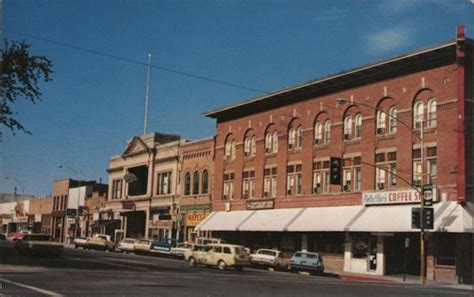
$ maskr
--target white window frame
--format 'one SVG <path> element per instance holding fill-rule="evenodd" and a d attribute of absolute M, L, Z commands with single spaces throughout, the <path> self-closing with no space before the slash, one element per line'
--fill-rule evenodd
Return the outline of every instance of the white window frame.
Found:
<path fill-rule="evenodd" d="M 352 117 L 349 115 L 344 118 L 344 141 L 347 141 L 352 139 Z"/>
<path fill-rule="evenodd" d="M 397 131 L 397 108 L 396 106 L 392 106 L 389 110 L 389 133 L 396 133 Z"/>
<path fill-rule="evenodd" d="M 422 101 L 416 101 L 414 105 L 413 112 L 413 117 L 414 129 L 421 129 L 423 120 L 424 120 L 424 105 Z"/>
<path fill-rule="evenodd" d="M 331 139 L 331 122 L 330 120 L 326 120 L 324 128 L 324 142 L 325 144 L 329 144 Z"/>
<path fill-rule="evenodd" d="M 322 126 L 321 122 L 317 121 L 315 124 L 314 131 L 314 144 L 318 145 L 322 144 Z"/>
<path fill-rule="evenodd" d="M 362 135 L 362 116 L 359 112 L 355 117 L 355 138 L 360 139 Z"/>
<path fill-rule="evenodd" d="M 436 127 L 437 123 L 437 102 L 436 98 L 435 98 L 428 100 L 428 121 L 427 125 L 429 128 L 433 128 Z"/>
<path fill-rule="evenodd" d="M 377 110 L 376 117 L 376 133 L 377 135 L 381 135 L 385 134 L 386 130 L 386 112 L 383 110 Z"/>

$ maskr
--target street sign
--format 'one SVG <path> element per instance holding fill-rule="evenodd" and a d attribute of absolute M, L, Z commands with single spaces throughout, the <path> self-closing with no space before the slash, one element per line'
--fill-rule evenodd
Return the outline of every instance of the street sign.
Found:
<path fill-rule="evenodd" d="M 424 185 L 423 188 L 423 200 L 424 206 L 432 206 L 433 204 L 433 189 L 432 185 Z"/>

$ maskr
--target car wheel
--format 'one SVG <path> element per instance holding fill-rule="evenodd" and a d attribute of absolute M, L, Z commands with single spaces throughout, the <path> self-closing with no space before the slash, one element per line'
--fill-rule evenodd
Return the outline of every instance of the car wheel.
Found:
<path fill-rule="evenodd" d="M 227 267 L 226 263 L 222 260 L 219 261 L 217 266 L 219 270 L 225 270 Z"/>
<path fill-rule="evenodd" d="M 198 266 L 197 265 L 197 262 L 195 258 L 194 257 L 190 257 L 188 263 L 189 261 L 189 266 L 194 267 Z"/>

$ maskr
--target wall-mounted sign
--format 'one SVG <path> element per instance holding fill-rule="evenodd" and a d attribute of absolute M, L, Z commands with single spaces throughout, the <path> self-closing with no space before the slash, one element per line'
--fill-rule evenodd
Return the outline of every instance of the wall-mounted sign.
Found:
<path fill-rule="evenodd" d="M 403 204 L 416 203 L 420 203 L 421 199 L 419 191 L 414 190 L 403 190 L 399 191 L 367 192 L 362 194 L 362 201 L 364 205 L 370 205 L 391 204 Z"/>
<path fill-rule="evenodd" d="M 268 199 L 264 200 L 251 200 L 247 201 L 246 206 L 247 209 L 250 210 L 269 209 L 273 209 L 274 207 L 274 199 Z"/>
<path fill-rule="evenodd" d="M 171 229 L 173 226 L 173 221 L 171 220 L 150 220 L 149 223 L 149 228 L 169 229 Z"/>
<path fill-rule="evenodd" d="M 186 225 L 189 226 L 196 226 L 205 218 L 205 214 L 202 212 L 198 212 L 200 213 L 188 213 L 186 219 Z"/>

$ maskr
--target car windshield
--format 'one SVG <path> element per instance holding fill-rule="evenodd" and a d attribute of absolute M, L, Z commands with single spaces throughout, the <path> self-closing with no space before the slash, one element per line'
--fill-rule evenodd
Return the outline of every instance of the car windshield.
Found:
<path fill-rule="evenodd" d="M 24 238 L 25 241 L 51 241 L 51 236 L 49 235 L 26 235 Z"/>

